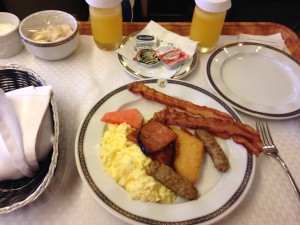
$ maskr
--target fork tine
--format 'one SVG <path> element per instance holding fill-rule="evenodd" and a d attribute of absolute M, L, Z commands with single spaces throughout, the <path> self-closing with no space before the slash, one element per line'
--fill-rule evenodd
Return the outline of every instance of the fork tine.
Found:
<path fill-rule="evenodd" d="M 260 136 L 260 137 L 262 140 L 263 142 L 262 134 L 261 136 L 260 122 L 258 119 L 256 122 L 256 129 Z M 264 146 L 264 143 L 263 144 Z"/>
<path fill-rule="evenodd" d="M 258 132 L 259 132 L 261 138 L 264 146 L 268 146 L 273 145 L 273 140 L 272 140 L 269 128 L 266 122 L 264 121 L 258 120 L 256 123 L 256 127 Z"/>
<path fill-rule="evenodd" d="M 263 146 L 266 146 L 265 138 L 263 132 L 264 134 L 262 127 L 262 121 L 258 120 L 257 122 L 256 120 L 256 129 L 258 132 L 262 141 Z"/>
<path fill-rule="evenodd" d="M 264 120 L 264 124 L 266 135 L 266 136 L 270 145 L 274 145 L 274 143 L 272 139 L 272 136 L 268 125 Z"/>

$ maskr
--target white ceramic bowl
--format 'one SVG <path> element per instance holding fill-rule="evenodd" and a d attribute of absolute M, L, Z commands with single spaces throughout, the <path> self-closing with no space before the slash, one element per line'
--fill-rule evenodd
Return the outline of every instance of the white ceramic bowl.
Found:
<path fill-rule="evenodd" d="M 57 60 L 62 59 L 68 56 L 77 48 L 79 41 L 78 23 L 74 17 L 66 12 L 54 10 L 48 10 L 44 11 L 41 11 L 30 15 L 21 21 L 19 29 L 20 34 L 24 42 L 25 47 L 27 51 L 40 58 L 47 60 Z M 35 31 L 39 31 L 45 29 L 50 26 L 59 26 L 64 24 L 69 24 L 72 30 L 71 34 L 61 39 L 55 41 L 49 42 L 40 42 L 30 39 Z"/>
<path fill-rule="evenodd" d="M 14 56 L 20 52 L 22 50 L 23 46 L 18 30 L 20 22 L 18 17 L 10 13 L 4 12 L 0 12 L 0 59 L 8 58 Z"/>

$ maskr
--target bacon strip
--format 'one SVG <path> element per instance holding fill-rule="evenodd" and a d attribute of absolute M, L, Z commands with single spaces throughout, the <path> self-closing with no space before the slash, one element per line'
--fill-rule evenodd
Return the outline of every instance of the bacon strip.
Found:
<path fill-rule="evenodd" d="M 216 118 L 205 118 L 197 116 L 194 116 L 185 112 L 179 112 L 173 109 L 167 108 L 163 110 L 154 114 L 154 118 L 158 121 L 167 125 L 176 125 L 185 127 L 193 129 L 197 129 L 202 128 L 217 136 L 225 139 L 229 138 L 233 138 L 236 143 L 241 144 L 250 152 L 257 156 L 262 150 L 262 146 L 259 134 L 251 127 L 247 125 L 231 120 L 224 120 Z"/>
<path fill-rule="evenodd" d="M 158 102 L 162 104 L 166 105 L 170 107 L 175 107 L 177 108 L 193 114 L 196 115 L 200 115 L 206 118 L 217 118 L 225 120 L 233 120 L 231 116 L 228 114 L 217 110 L 206 106 L 202 106 L 191 103 L 191 102 L 175 98 L 157 91 L 156 90 L 149 87 L 141 82 L 134 82 L 128 85 L 128 90 L 132 92 L 132 93 L 136 93 L 140 94 L 146 99 Z"/>
<path fill-rule="evenodd" d="M 257 141 L 257 142 L 254 141 L 250 142 L 242 137 L 238 136 L 233 136 L 232 138 L 234 142 L 235 142 L 242 145 L 250 152 L 257 156 L 262 152 L 262 145 L 261 141 Z"/>

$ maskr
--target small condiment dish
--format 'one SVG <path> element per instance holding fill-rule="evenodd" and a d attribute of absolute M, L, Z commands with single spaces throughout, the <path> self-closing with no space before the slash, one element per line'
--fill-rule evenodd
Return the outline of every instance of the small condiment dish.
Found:
<path fill-rule="evenodd" d="M 56 10 L 47 10 L 45 11 L 41 11 L 30 15 L 24 19 L 21 23 L 19 29 L 20 34 L 24 42 L 25 47 L 27 51 L 36 56 L 43 59 L 48 60 L 57 60 L 62 59 L 68 56 L 78 47 L 79 39 L 78 24 L 75 18 L 71 15 L 65 12 Z M 66 25 L 71 26 L 71 31 L 66 36 L 54 34 L 60 38 L 58 39 L 46 40 L 34 40 L 33 37 L 37 32 L 46 31 L 52 36 L 53 32 L 52 29 L 49 33 L 49 27 L 54 28 Z"/>
<path fill-rule="evenodd" d="M 159 58 L 158 57 L 157 51 L 150 48 L 147 48 L 140 50 L 136 55 L 133 60 L 138 62 L 140 64 L 146 67 L 153 67 L 159 64 L 160 62 Z"/>
<path fill-rule="evenodd" d="M 0 12 L 0 59 L 3 59 L 12 57 L 19 53 L 23 48 L 23 44 L 20 37 L 18 30 L 20 22 L 19 18 L 13 14 L 5 12 Z"/>

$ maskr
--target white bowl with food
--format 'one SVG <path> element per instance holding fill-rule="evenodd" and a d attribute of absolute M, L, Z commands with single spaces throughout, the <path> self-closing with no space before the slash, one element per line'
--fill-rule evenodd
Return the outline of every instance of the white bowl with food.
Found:
<path fill-rule="evenodd" d="M 48 60 L 57 60 L 62 59 L 70 55 L 77 48 L 79 41 L 78 24 L 75 18 L 71 15 L 65 12 L 56 10 L 48 10 L 44 11 L 41 11 L 30 15 L 21 21 L 19 29 L 20 34 L 24 42 L 25 47 L 27 51 L 36 56 L 43 59 Z"/>

